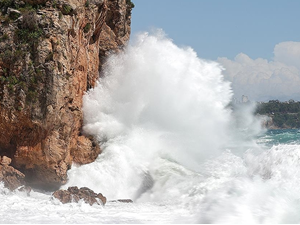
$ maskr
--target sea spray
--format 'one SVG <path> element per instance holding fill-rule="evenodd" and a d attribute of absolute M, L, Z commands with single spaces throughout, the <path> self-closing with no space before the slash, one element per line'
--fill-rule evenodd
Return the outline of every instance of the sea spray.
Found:
<path fill-rule="evenodd" d="M 104 78 L 99 80 L 99 85 L 85 96 L 84 101 L 85 124 L 84 131 L 90 134 L 97 135 L 101 141 L 125 135 L 129 135 L 135 130 L 140 130 L 144 132 L 152 131 L 161 137 L 163 144 L 171 145 L 174 151 L 178 148 L 178 152 L 195 151 L 195 155 L 208 154 L 217 150 L 225 143 L 226 133 L 229 117 L 229 111 L 225 107 L 229 104 L 232 95 L 229 83 L 223 81 L 220 66 L 214 62 L 208 62 L 199 59 L 194 51 L 190 48 L 184 49 L 179 48 L 160 33 L 155 36 L 146 33 L 139 36 L 135 43 L 127 48 L 123 54 L 115 55 L 109 59 L 104 73 Z M 158 150 L 170 153 L 166 146 L 153 147 L 152 152 Z M 216 135 L 220 141 L 214 142 Z"/>
<path fill-rule="evenodd" d="M 228 131 L 229 141 L 223 146 L 227 149 L 230 149 L 233 153 L 242 157 L 245 152 L 250 149 L 253 153 L 256 152 L 256 154 L 260 153 L 265 150 L 262 146 L 257 144 L 257 137 L 264 135 L 267 130 L 263 126 L 263 122 L 268 120 L 267 116 L 259 115 L 255 115 L 256 106 L 256 102 L 248 102 L 246 103 L 232 103 L 231 105 L 232 111 L 230 121 L 230 128 Z"/>
<path fill-rule="evenodd" d="M 145 178 L 149 178 L 152 164 L 159 159 L 175 162 L 193 171 L 198 171 L 200 163 L 209 158 L 220 154 L 227 139 L 230 116 L 230 109 L 225 107 L 231 102 L 232 91 L 229 83 L 223 80 L 222 67 L 216 63 L 199 59 L 194 51 L 190 48 L 179 48 L 161 33 L 154 35 L 145 33 L 138 36 L 136 41 L 122 53 L 110 57 L 107 62 L 103 74 L 96 87 L 88 92 L 84 98 L 84 132 L 96 136 L 99 141 L 104 152 L 97 160 L 102 162 L 92 179 L 98 179 L 97 188 L 102 188 L 102 192 L 111 192 L 111 186 L 114 186 L 114 192 L 118 194 L 118 189 L 123 189 L 123 197 L 135 197 Z M 107 183 L 106 179 L 110 179 L 114 185 L 103 187 L 102 183 Z"/>

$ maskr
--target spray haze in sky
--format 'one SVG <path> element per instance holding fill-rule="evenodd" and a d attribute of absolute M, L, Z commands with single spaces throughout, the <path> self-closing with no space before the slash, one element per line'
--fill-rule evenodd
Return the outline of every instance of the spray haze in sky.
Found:
<path fill-rule="evenodd" d="M 255 59 L 251 59 L 248 55 L 241 53 L 236 56 L 234 60 L 231 60 L 225 57 L 218 58 L 218 62 L 222 64 L 225 68 L 224 75 L 226 79 L 232 82 L 232 86 L 236 98 L 240 99 L 242 95 L 246 95 L 250 100 L 263 101 L 267 101 L 273 99 L 277 99 L 283 101 L 290 100 L 288 99 L 300 100 L 300 42 L 283 42 L 276 45 L 274 49 L 274 59 L 270 61 L 261 58 Z"/>

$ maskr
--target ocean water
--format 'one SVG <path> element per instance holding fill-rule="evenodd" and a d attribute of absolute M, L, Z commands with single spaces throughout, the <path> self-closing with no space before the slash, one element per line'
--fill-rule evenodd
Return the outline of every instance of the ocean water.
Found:
<path fill-rule="evenodd" d="M 217 63 L 198 58 L 196 53 L 190 47 L 178 47 L 160 31 L 154 34 L 143 33 L 137 36 L 135 41 L 122 53 L 109 58 L 97 86 L 84 95 L 84 133 L 95 136 L 104 152 L 93 163 L 81 166 L 73 165 L 69 173 L 69 182 L 62 189 L 75 185 L 82 187 L 88 187 L 106 196 L 109 202 L 104 206 L 95 205 L 91 206 L 83 202 L 63 204 L 51 197 L 51 192 L 47 193 L 34 189 L 29 196 L 19 191 L 10 192 L 0 184 L 0 223 L 7 223 L 300 223 L 300 144 L 299 140 L 300 130 L 265 130 L 261 128 L 261 118 L 253 116 L 254 104 L 231 106 L 232 90 L 229 82 L 224 80 L 222 75 L 223 67 Z M 133 203 L 112 202 L 113 199 L 133 199 Z"/>

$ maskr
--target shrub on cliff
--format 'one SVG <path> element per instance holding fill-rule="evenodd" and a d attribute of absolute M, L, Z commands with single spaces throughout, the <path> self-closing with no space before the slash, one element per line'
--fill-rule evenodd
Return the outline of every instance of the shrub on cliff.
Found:
<path fill-rule="evenodd" d="M 126 0 L 126 3 L 131 9 L 135 7 L 134 3 L 130 0 Z"/>
<path fill-rule="evenodd" d="M 14 4 L 12 0 L 0 0 L 0 6 L 1 8 L 5 7 L 9 7 L 13 5 Z"/>
<path fill-rule="evenodd" d="M 17 29 L 15 32 L 16 37 L 19 43 L 27 43 L 31 45 L 34 43 L 36 43 L 43 34 L 43 31 L 38 26 L 37 16 L 35 11 L 31 10 L 23 13 L 23 17 L 22 22 L 20 26 L 20 29 Z"/>
<path fill-rule="evenodd" d="M 38 25 L 36 12 L 31 10 L 32 11 L 27 11 L 23 13 L 22 28 L 28 29 L 32 31 L 37 29 Z"/>

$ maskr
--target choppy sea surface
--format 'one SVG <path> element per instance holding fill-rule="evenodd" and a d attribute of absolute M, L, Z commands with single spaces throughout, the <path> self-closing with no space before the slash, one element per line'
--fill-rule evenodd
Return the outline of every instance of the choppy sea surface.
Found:
<path fill-rule="evenodd" d="M 236 106 L 234 110 L 229 106 L 232 98 L 231 84 L 223 79 L 221 65 L 198 58 L 196 53 L 190 48 L 179 48 L 161 32 L 156 34 L 143 33 L 122 53 L 110 57 L 96 87 L 88 92 L 84 98 L 84 132 L 95 137 L 103 150 L 95 162 L 81 166 L 73 165 L 69 173 L 69 182 L 60 188 L 65 189 L 70 186 L 87 187 L 106 196 L 109 202 L 104 206 L 96 205 L 91 206 L 83 202 L 63 204 L 52 197 L 52 193 L 33 189 L 29 196 L 22 192 L 6 190 L 0 183 L 0 223 L 300 223 L 300 130 L 265 130 L 260 127 L 260 118 L 253 116 L 254 104 Z M 132 199 L 133 203 L 111 202 L 117 199 Z"/>
<path fill-rule="evenodd" d="M 229 150 L 225 151 L 219 156 L 204 163 L 201 172 L 190 171 L 177 163 L 166 159 L 159 159 L 156 163 L 156 169 L 151 175 L 155 181 L 151 188 L 133 203 L 108 202 L 105 206 L 95 205 L 91 206 L 83 202 L 63 204 L 51 197 L 52 192 L 47 193 L 37 190 L 33 190 L 28 197 L 24 192 L 15 191 L 11 192 L 0 185 L 0 223 L 7 223 L 300 223 L 299 211 L 300 207 L 300 149 L 299 140 L 300 130 L 270 130 L 256 139 L 257 144 L 263 148 L 261 154 L 245 152 L 242 157 L 235 155 Z M 111 189 L 121 189 L 123 184 L 118 187 L 111 185 Z M 83 180 L 95 179 L 92 176 Z M 133 197 L 121 195 L 117 197 Z"/>

